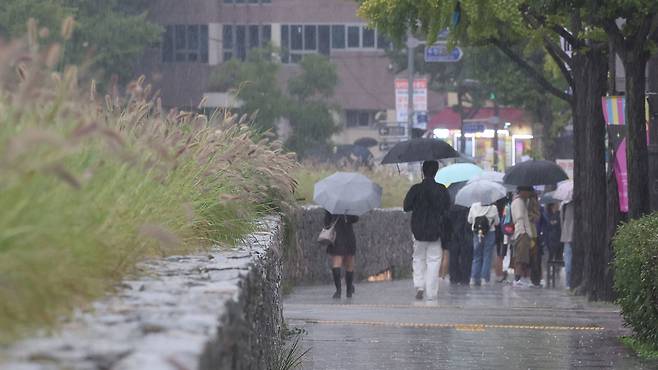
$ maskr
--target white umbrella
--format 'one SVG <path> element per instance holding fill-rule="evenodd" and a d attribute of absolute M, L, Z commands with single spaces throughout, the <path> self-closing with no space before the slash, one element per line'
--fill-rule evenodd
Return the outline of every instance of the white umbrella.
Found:
<path fill-rule="evenodd" d="M 374 208 L 381 207 L 382 188 L 365 176 L 358 173 L 346 172 L 337 172 L 332 175 L 316 183 L 314 189 L 314 202 L 320 205 L 332 214 L 339 215 L 352 215 L 359 216 Z"/>
<path fill-rule="evenodd" d="M 478 181 L 474 181 L 462 188 L 457 194 L 455 198 L 455 204 L 467 207 L 469 207 L 475 203 L 481 203 L 484 205 L 492 204 L 505 197 L 507 192 L 504 186 L 495 182 L 487 180 L 480 180 Z"/>
<path fill-rule="evenodd" d="M 574 185 L 572 180 L 567 180 L 559 183 L 557 189 L 553 193 L 553 198 L 563 201 L 568 202 L 572 201 L 573 197 L 573 187 Z"/>

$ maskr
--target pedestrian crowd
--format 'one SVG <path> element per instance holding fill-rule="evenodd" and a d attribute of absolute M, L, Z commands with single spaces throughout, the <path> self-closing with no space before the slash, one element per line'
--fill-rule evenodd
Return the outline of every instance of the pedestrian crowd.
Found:
<path fill-rule="evenodd" d="M 439 166 L 437 161 L 424 161 L 422 167 L 423 180 L 410 188 L 402 205 L 405 212 L 411 212 L 411 229 L 413 236 L 413 281 L 416 299 L 434 300 L 438 293 L 439 272 L 443 261 L 452 284 L 480 286 L 492 283 L 492 266 L 494 270 L 495 283 L 510 283 L 516 288 L 540 287 L 544 285 L 543 273 L 549 265 L 565 268 L 565 288 L 570 289 L 574 211 L 573 202 L 559 201 L 552 199 L 540 201 L 537 191 L 531 186 L 519 186 L 502 198 L 490 204 L 475 203 L 469 208 L 455 204 L 447 188 L 435 180 Z M 356 240 L 352 224 L 358 222 L 358 216 L 335 215 L 325 210 L 324 228 L 319 240 L 327 243 L 327 252 L 331 258 L 332 275 L 336 289 L 333 298 L 341 298 L 342 269 L 345 269 L 346 296 L 351 298 L 354 293 L 354 258 L 356 250 Z"/>

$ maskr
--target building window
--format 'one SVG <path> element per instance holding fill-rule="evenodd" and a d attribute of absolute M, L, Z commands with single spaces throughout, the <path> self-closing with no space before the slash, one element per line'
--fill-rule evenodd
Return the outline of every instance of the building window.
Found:
<path fill-rule="evenodd" d="M 335 49 L 344 49 L 345 47 L 345 26 L 343 25 L 333 25 L 332 27 L 331 25 L 332 34 L 331 32 L 332 42 L 332 48 Z"/>
<path fill-rule="evenodd" d="M 224 25 L 222 30 L 223 34 L 222 38 L 223 52 L 223 60 L 226 61 L 235 57 L 241 60 L 245 60 L 249 50 L 256 48 L 267 46 L 271 41 L 271 25 Z"/>
<path fill-rule="evenodd" d="M 170 25 L 165 27 L 162 45 L 162 63 L 181 62 L 193 62 L 208 63 L 208 25 Z"/>
<path fill-rule="evenodd" d="M 346 110 L 346 127 L 369 127 L 371 123 L 374 119 L 375 112 L 371 111 L 357 110 Z"/>
<path fill-rule="evenodd" d="M 293 50 L 303 50 L 303 26 L 299 25 L 293 25 L 291 26 L 290 27 L 291 31 L 290 32 L 291 36 L 290 41 L 290 49 Z"/>
<path fill-rule="evenodd" d="M 234 32 L 233 34 L 234 29 L 232 25 L 223 25 L 223 38 L 222 42 L 223 50 L 223 60 L 229 60 L 233 57 L 234 43 Z"/>
<path fill-rule="evenodd" d="M 301 60 L 304 54 L 313 53 L 318 53 L 323 55 L 330 56 L 332 50 L 357 49 L 366 49 L 375 50 L 377 47 L 377 41 L 381 39 L 381 48 L 384 49 L 388 48 L 390 44 L 373 29 L 367 28 L 367 25 L 327 25 L 299 24 L 293 25 L 285 24 L 281 26 L 281 61 L 284 63 L 295 63 Z"/>
<path fill-rule="evenodd" d="M 316 33 L 317 26 L 313 25 L 307 25 L 305 26 L 304 27 L 304 50 L 316 50 L 317 48 L 317 31 Z"/>
<path fill-rule="evenodd" d="M 331 45 L 331 39 L 330 26 L 324 25 L 318 26 L 318 49 L 319 53 L 328 56 L 330 55 Z"/>
<path fill-rule="evenodd" d="M 377 32 L 377 47 L 378 49 L 387 50 L 392 48 L 392 43 L 383 33 Z"/>
<path fill-rule="evenodd" d="M 349 26 L 347 29 L 347 40 L 348 40 L 347 44 L 348 48 L 359 48 L 360 46 L 360 27 L 358 26 Z"/>
<path fill-rule="evenodd" d="M 375 46 L 375 30 L 363 26 L 362 31 L 362 47 L 365 48 L 374 48 Z"/>

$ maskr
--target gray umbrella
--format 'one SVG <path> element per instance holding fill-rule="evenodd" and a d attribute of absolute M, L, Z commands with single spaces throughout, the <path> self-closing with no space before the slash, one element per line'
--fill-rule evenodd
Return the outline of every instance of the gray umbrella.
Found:
<path fill-rule="evenodd" d="M 495 182 L 487 180 L 478 180 L 470 183 L 463 187 L 457 194 L 455 198 L 455 204 L 468 207 L 475 203 L 481 203 L 484 205 L 492 204 L 506 196 L 506 190 L 504 186 Z"/>
<path fill-rule="evenodd" d="M 337 172 L 332 175 L 316 183 L 314 189 L 314 202 L 326 209 L 329 213 L 340 215 L 352 215 L 359 216 L 374 208 L 381 207 L 382 188 L 378 185 L 362 174 L 349 172 Z"/>

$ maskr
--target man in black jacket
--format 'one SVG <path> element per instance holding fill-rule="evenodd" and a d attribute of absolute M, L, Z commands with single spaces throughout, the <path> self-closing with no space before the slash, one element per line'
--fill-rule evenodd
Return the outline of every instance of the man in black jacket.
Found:
<path fill-rule="evenodd" d="M 425 161 L 422 167 L 424 179 L 421 183 L 413 185 L 408 192 L 404 200 L 404 212 L 412 212 L 411 227 L 414 238 L 413 265 L 413 278 L 416 291 L 416 299 L 421 300 L 427 291 L 427 300 L 433 300 L 438 292 L 438 275 L 442 253 L 442 245 L 441 240 L 444 230 L 448 229 L 449 218 L 447 216 L 451 204 L 449 195 L 445 187 L 435 182 L 435 176 L 438 170 L 438 161 Z"/>

